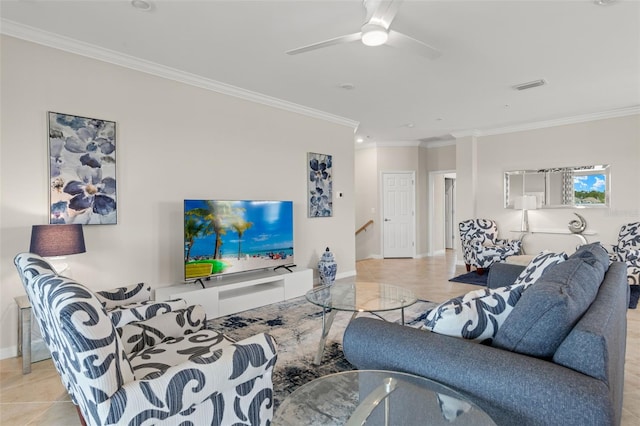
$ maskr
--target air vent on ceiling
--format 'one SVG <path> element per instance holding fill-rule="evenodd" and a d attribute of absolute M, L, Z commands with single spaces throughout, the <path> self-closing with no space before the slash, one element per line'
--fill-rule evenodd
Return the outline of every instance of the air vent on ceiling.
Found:
<path fill-rule="evenodd" d="M 514 89 L 520 91 L 530 89 L 532 88 L 541 86 L 546 84 L 545 80 L 541 79 L 525 83 L 520 84 L 513 86 Z"/>

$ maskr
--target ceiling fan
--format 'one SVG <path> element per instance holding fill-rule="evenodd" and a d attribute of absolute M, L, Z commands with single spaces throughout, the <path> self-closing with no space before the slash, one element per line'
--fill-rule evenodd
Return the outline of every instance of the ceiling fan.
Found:
<path fill-rule="evenodd" d="M 361 40 L 364 45 L 371 46 L 377 46 L 385 44 L 390 46 L 408 50 L 414 53 L 431 59 L 435 59 L 441 55 L 440 51 L 429 45 L 406 35 L 390 29 L 391 24 L 396 15 L 402 0 L 363 0 L 363 4 L 366 10 L 366 21 L 359 32 L 341 36 L 287 51 L 286 53 L 290 55 L 294 55 L 338 44 L 351 42 Z"/>

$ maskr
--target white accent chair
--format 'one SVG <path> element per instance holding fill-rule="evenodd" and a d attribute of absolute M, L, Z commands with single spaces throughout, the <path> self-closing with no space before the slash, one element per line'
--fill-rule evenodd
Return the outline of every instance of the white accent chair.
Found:
<path fill-rule="evenodd" d="M 269 425 L 273 414 L 272 374 L 276 359 L 276 345 L 272 336 L 262 333 L 235 343 L 220 332 L 204 328 L 206 319 L 203 310 L 198 306 L 180 309 L 141 321 L 134 321 L 117 328 L 99 298 L 89 289 L 71 279 L 58 275 L 44 259 L 32 253 L 23 253 L 16 256 L 14 262 L 22 279 L 45 342 L 51 351 L 53 362 L 84 424 L 97 425 L 155 425 L 199 424 L 217 425 L 244 424 Z"/>

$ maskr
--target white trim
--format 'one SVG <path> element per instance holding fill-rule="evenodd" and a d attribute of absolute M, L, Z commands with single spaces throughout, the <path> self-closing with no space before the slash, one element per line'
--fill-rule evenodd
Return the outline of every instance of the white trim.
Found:
<path fill-rule="evenodd" d="M 455 139 L 451 139 L 451 140 L 438 141 L 428 142 L 421 142 L 419 146 L 422 148 L 426 148 L 426 149 L 442 147 L 455 145 L 456 144 L 456 140 Z"/>
<path fill-rule="evenodd" d="M 17 345 L 11 345 L 13 346 L 5 347 L 0 349 L 0 359 L 4 359 L 17 357 Z"/>
<path fill-rule="evenodd" d="M 433 250 L 434 244 L 433 236 L 434 232 L 434 212 L 435 214 L 434 205 L 440 205 L 443 211 L 445 208 L 444 203 L 441 203 L 442 200 L 435 200 L 435 181 L 434 177 L 437 175 L 456 174 L 456 170 L 441 170 L 439 171 L 432 171 L 428 173 L 429 181 L 427 198 L 428 200 L 428 221 L 427 225 L 428 245 L 428 252 L 432 255 L 437 255 L 441 250 L 435 251 Z M 441 254 L 446 253 L 446 243 L 445 248 Z M 455 224 L 456 217 L 453 218 Z M 445 216 L 443 212 L 443 217 Z"/>
<path fill-rule="evenodd" d="M 4 19 L 0 19 L 0 33 L 35 43 L 109 63 L 212 91 L 276 108 L 300 114 L 356 129 L 360 125 L 357 121 L 311 108 L 213 80 L 111 50 L 63 36 L 45 31 Z"/>
<path fill-rule="evenodd" d="M 416 147 L 420 146 L 420 142 L 418 141 L 399 141 L 395 142 L 391 141 L 380 141 L 378 142 L 374 142 L 373 144 L 377 147 Z"/>
<path fill-rule="evenodd" d="M 467 130 L 451 133 L 456 138 L 460 138 L 470 136 L 486 136 L 534 130 L 565 125 L 574 124 L 598 120 L 622 117 L 636 114 L 640 114 L 640 104 L 635 106 L 581 115 L 543 121 L 517 124 L 516 125 L 478 130 Z"/>

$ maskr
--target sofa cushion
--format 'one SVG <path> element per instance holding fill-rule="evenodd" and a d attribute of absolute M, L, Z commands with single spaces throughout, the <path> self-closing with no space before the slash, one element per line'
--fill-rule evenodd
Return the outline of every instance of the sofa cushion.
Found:
<path fill-rule="evenodd" d="M 525 288 L 536 282 L 550 266 L 563 262 L 569 258 L 565 252 L 555 253 L 545 250 L 534 257 L 516 279 L 513 284 L 525 284 Z"/>
<path fill-rule="evenodd" d="M 495 289 L 479 289 L 441 303 L 428 314 L 425 323 L 425 328 L 436 333 L 478 341 L 485 341 L 494 337 L 502 324 L 516 304 L 524 288 L 523 284 L 515 286 L 508 286 Z"/>
<path fill-rule="evenodd" d="M 585 249 L 583 253 L 549 268 L 538 282 L 524 291 L 519 301 L 498 331 L 491 345 L 504 349 L 537 357 L 548 358 L 552 357 L 558 347 L 593 301 L 596 296 L 605 271 L 601 263 L 591 251 Z"/>
<path fill-rule="evenodd" d="M 600 264 L 603 268 L 604 272 L 608 270 L 610 263 L 609 255 L 605 248 L 598 241 L 593 243 L 587 244 L 579 247 L 569 258 L 572 259 L 584 259 L 588 262 L 592 263 L 596 262 Z"/>

